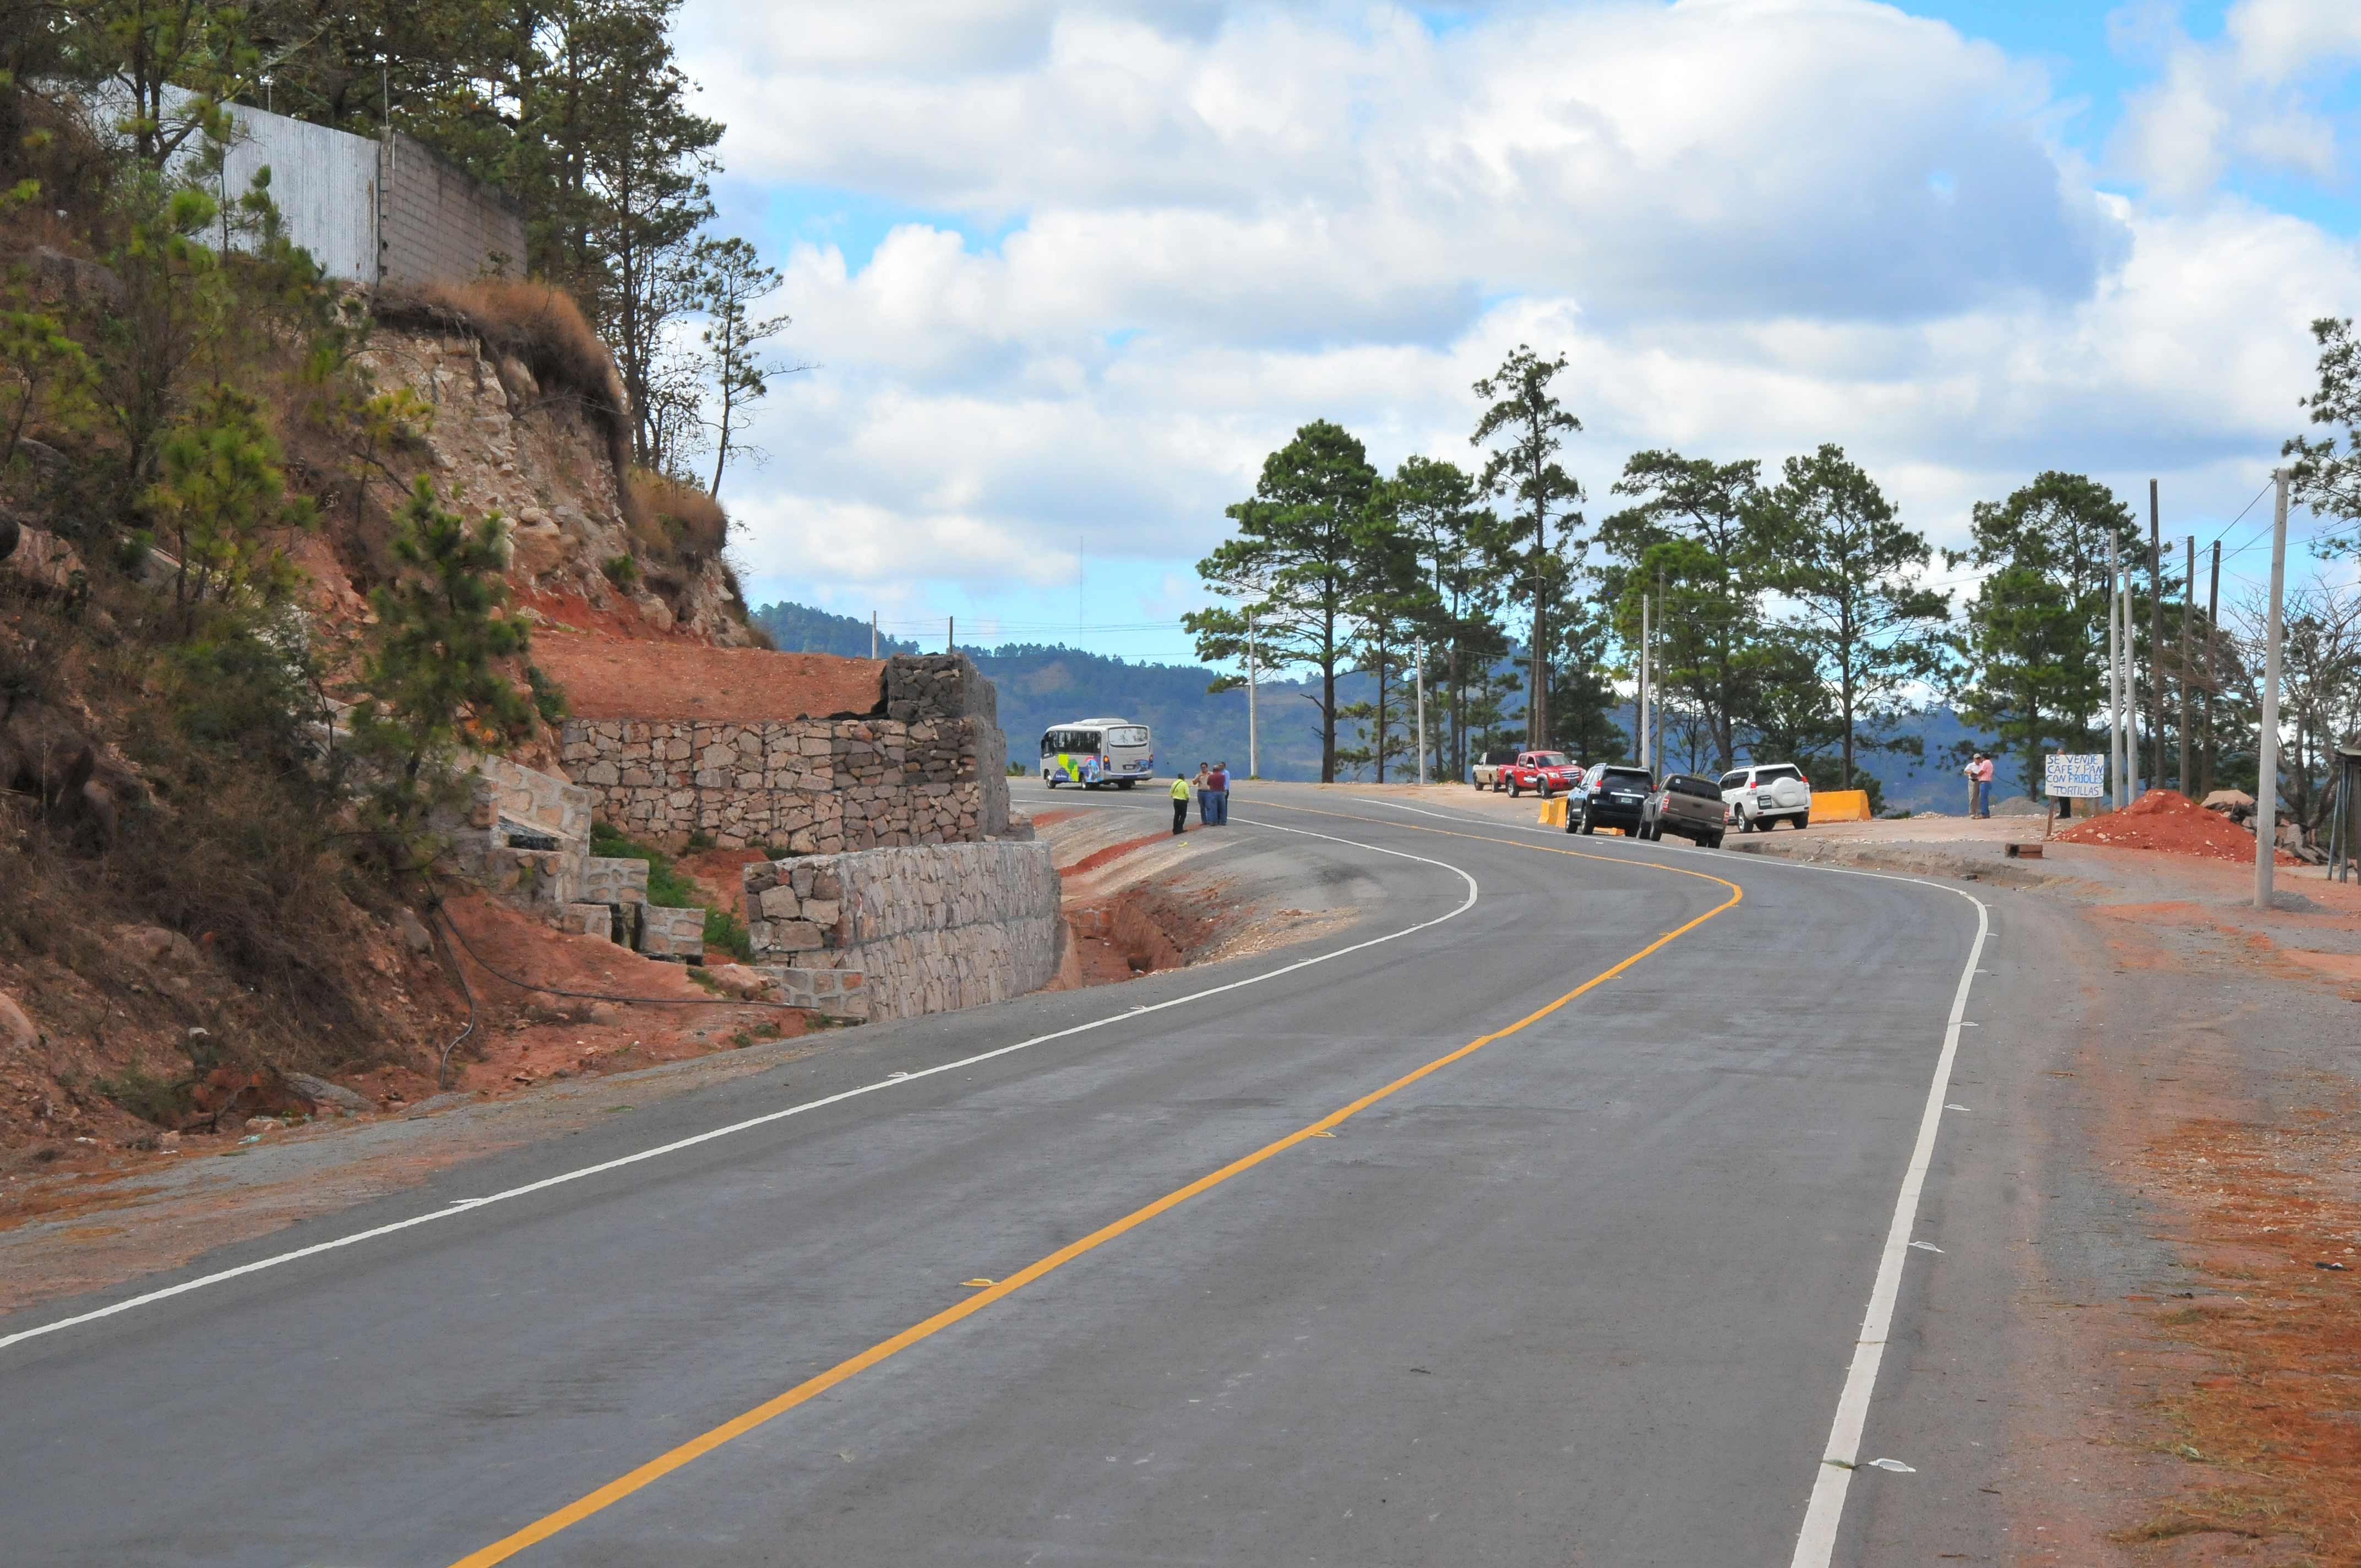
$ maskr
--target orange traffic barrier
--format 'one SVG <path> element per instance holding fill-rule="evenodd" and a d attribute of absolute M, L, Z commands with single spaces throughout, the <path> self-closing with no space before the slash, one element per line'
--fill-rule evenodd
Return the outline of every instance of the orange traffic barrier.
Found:
<path fill-rule="evenodd" d="M 1829 791 L 1814 793 L 1808 820 L 1813 823 L 1870 821 L 1872 817 L 1867 793 L 1863 791 Z"/>
<path fill-rule="evenodd" d="M 1569 800 L 1565 795 L 1543 799 L 1540 804 L 1539 826 L 1564 828 L 1566 822 Z"/>

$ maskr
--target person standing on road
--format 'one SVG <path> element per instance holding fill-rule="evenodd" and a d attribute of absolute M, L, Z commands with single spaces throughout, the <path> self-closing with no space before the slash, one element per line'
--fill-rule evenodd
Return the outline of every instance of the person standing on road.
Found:
<path fill-rule="evenodd" d="M 1191 794 L 1191 783 L 1187 775 L 1176 771 L 1170 791 L 1173 810 L 1172 834 L 1181 835 L 1185 830 Z"/>
<path fill-rule="evenodd" d="M 1226 827 L 1228 819 L 1230 780 L 1225 762 L 1217 761 L 1209 775 L 1210 794 L 1213 807 L 1213 825 Z"/>
<path fill-rule="evenodd" d="M 1213 803 L 1211 797 L 1212 787 L 1210 764 L 1201 761 L 1197 773 L 1192 782 L 1195 790 L 1201 827 L 1213 825 Z"/>
<path fill-rule="evenodd" d="M 1971 784 L 1971 817 L 1990 819 L 1990 791 L 1994 773 L 1994 765 L 1987 753 L 1977 751 L 1969 770 Z"/>

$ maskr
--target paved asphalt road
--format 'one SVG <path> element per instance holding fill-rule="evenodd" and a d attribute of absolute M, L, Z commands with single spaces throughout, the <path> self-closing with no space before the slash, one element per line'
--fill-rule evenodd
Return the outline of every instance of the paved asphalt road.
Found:
<path fill-rule="evenodd" d="M 425 1189 L 107 1293 L 0 1317 L 0 1338 L 140 1293 L 1091 1021 L 1115 1021 L 0 1349 L 0 1558 L 12 1564 L 435 1564 L 460 1562 L 584 1499 L 514 1561 L 555 1564 L 1786 1564 L 1796 1547 L 1978 922 L 1975 904 L 1939 887 L 1444 816 L 1302 792 L 1235 808 L 1236 848 L 1341 888 L 1362 924 L 1313 948 L 859 1032 L 825 1055 L 445 1174 Z M 1955 1491 L 1858 1471 L 1834 1560 L 1922 1563 L 1939 1532 L 1999 1528 L 1950 1517 Z M 1911 1252 L 1862 1459 L 1982 1431 L 1938 1398 L 1888 1395 L 1918 1355 L 1931 1255 Z M 634 1486 L 621 1477 L 854 1357 L 855 1373 Z M 1323 1118 L 1548 1005 L 1675 930 L 1681 935 L 1575 999 L 1334 1123 Z M 1140 1211 L 1314 1123 L 1329 1128 L 1142 1218 Z M 1045 1273 L 1020 1273 L 1127 1216 L 1136 1221 Z M 1938 1210 L 1956 1140 L 1946 1121 L 1927 1190 Z M 1160 819 L 1163 801 L 1104 795 L 1092 805 Z M 963 1303 L 974 1310 L 895 1349 L 894 1337 Z"/>

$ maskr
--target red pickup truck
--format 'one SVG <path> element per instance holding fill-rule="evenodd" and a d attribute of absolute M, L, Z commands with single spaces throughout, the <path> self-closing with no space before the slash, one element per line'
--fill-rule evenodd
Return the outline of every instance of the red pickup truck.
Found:
<path fill-rule="evenodd" d="M 1529 790 L 1544 798 L 1574 790 L 1584 780 L 1585 769 L 1558 751 L 1521 751 L 1514 762 L 1502 769 L 1500 774 L 1513 798 Z"/>

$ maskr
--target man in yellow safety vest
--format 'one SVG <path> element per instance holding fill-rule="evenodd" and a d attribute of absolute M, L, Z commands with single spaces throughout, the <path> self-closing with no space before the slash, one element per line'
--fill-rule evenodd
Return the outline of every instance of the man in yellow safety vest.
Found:
<path fill-rule="evenodd" d="M 1172 833 L 1177 836 L 1184 832 L 1191 791 L 1191 781 L 1185 773 L 1176 772 L 1170 792 L 1173 808 Z"/>

